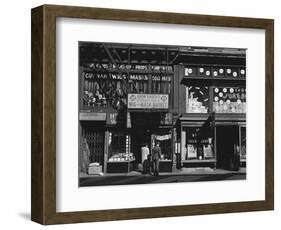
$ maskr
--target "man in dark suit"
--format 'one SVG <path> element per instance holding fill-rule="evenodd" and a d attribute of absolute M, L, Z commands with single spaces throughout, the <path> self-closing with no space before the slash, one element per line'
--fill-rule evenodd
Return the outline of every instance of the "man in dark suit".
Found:
<path fill-rule="evenodd" d="M 159 162 L 161 158 L 161 153 L 162 155 L 161 151 L 160 144 L 161 143 L 157 142 L 155 147 L 152 150 L 152 158 L 153 170 L 154 176 L 158 176 L 159 174 Z"/>

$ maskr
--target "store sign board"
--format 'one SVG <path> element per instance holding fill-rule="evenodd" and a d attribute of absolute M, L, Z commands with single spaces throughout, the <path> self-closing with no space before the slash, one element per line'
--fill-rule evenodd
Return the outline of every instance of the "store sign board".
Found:
<path fill-rule="evenodd" d="M 169 98 L 168 94 L 128 94 L 128 109 L 168 109 L 169 99 Z"/>
<path fill-rule="evenodd" d="M 102 80 L 124 80 L 143 81 L 148 81 L 149 79 L 149 75 L 147 74 L 118 74 L 101 73 L 87 72 L 83 72 L 82 75 L 85 79 Z M 157 81 L 168 82 L 172 81 L 172 77 L 167 75 L 161 76 L 156 74 L 151 76 L 152 81 Z"/>
<path fill-rule="evenodd" d="M 100 113 L 102 112 L 97 113 L 85 112 L 81 112 L 79 115 L 79 119 L 82 120 L 98 121 L 105 121 L 106 119 L 106 113 Z"/>
<path fill-rule="evenodd" d="M 172 135 L 171 134 L 168 134 L 164 135 L 155 135 L 155 139 L 159 141 L 163 141 L 171 139 Z"/>

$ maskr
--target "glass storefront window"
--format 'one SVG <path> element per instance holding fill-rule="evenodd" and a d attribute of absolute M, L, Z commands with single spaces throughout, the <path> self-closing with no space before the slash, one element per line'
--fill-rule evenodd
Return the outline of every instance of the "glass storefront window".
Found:
<path fill-rule="evenodd" d="M 149 79 L 148 75 L 140 74 L 133 74 L 129 75 L 129 93 L 148 93 L 148 79 Z"/>
<path fill-rule="evenodd" d="M 208 113 L 209 111 L 209 87 L 205 86 L 186 86 L 186 113 Z"/>
<path fill-rule="evenodd" d="M 97 73 L 85 72 L 82 74 L 83 78 L 83 83 L 82 87 L 83 91 L 83 107 L 88 109 L 93 108 L 107 107 L 109 105 L 116 109 L 119 109 L 125 106 L 126 104 L 127 87 L 126 80 L 127 76 L 125 75 L 112 74 L 102 73 Z"/>
<path fill-rule="evenodd" d="M 131 139 L 130 135 L 124 132 L 109 132 L 108 143 L 108 161 L 113 162 L 127 161 L 131 161 L 135 159 L 134 155 L 130 151 Z"/>
<path fill-rule="evenodd" d="M 214 87 L 213 92 L 213 111 L 217 113 L 246 113 L 246 88 L 244 87 Z"/>
<path fill-rule="evenodd" d="M 246 127 L 241 127 L 241 147 L 240 158 L 242 159 L 246 159 Z"/>
<path fill-rule="evenodd" d="M 171 76 L 159 75 L 152 75 L 152 80 L 151 93 L 166 94 L 170 94 L 171 92 L 172 81 L 172 77 Z"/>
<path fill-rule="evenodd" d="M 131 74 L 109 73 L 83 72 L 82 75 L 83 80 L 82 83 L 82 103 L 83 109 L 87 109 L 102 108 L 111 107 L 117 110 L 121 110 L 127 106 L 127 97 L 128 93 L 132 93 L 147 94 L 151 93 L 154 94 L 171 94 L 172 90 L 172 75 L 141 74 Z"/>
<path fill-rule="evenodd" d="M 182 140 L 181 141 L 181 154 L 182 160 L 203 160 L 212 159 L 214 158 L 213 137 L 213 133 L 211 128 L 199 127 L 183 127 L 182 133 L 181 136 Z"/>

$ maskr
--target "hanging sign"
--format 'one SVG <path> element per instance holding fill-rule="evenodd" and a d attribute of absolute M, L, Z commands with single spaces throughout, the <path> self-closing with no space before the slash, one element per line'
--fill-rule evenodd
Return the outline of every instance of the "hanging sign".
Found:
<path fill-rule="evenodd" d="M 155 135 L 155 139 L 159 141 L 163 141 L 171 139 L 171 134 L 167 134 L 165 135 Z"/>
<path fill-rule="evenodd" d="M 128 109 L 168 109 L 169 99 L 168 94 L 128 94 Z"/>

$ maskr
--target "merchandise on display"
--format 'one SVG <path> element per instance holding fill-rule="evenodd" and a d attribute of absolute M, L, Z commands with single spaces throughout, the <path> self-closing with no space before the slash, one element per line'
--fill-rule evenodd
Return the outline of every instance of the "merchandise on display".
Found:
<path fill-rule="evenodd" d="M 213 107 L 213 111 L 217 113 L 246 113 L 246 90 L 245 88 L 237 87 L 236 88 L 230 87 L 218 87 L 214 88 L 214 96 Z"/>
<path fill-rule="evenodd" d="M 186 108 L 186 112 L 189 113 L 208 113 L 208 108 L 209 98 L 208 87 L 204 87 L 200 86 L 201 87 L 197 87 L 189 86 L 191 87 L 186 87 L 186 96 L 187 94 L 186 103 L 187 101 Z"/>
<path fill-rule="evenodd" d="M 135 159 L 134 155 L 132 154 L 134 153 L 115 153 L 115 154 L 111 156 L 108 160 L 109 162 L 113 162 L 128 161 L 134 161 Z"/>

